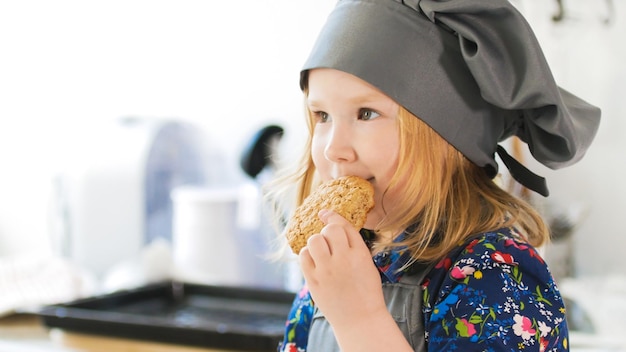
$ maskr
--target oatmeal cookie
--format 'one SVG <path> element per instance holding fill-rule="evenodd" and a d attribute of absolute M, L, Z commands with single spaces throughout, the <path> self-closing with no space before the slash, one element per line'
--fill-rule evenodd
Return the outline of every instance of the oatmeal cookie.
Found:
<path fill-rule="evenodd" d="M 296 209 L 285 230 L 286 237 L 293 252 L 297 254 L 307 243 L 308 238 L 312 235 L 321 231 L 324 225 L 317 215 L 321 209 L 330 209 L 345 217 L 357 230 L 361 229 L 366 220 L 367 214 L 374 206 L 374 188 L 368 181 L 356 176 L 345 176 L 322 184 L 304 200 L 302 204 Z"/>

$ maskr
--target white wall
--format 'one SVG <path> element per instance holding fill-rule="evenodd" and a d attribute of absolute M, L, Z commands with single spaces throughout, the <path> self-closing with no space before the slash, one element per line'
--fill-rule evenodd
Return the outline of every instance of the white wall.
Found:
<path fill-rule="evenodd" d="M 533 169 L 547 178 L 552 195 L 545 201 L 563 210 L 573 206 L 582 206 L 585 210 L 585 215 L 574 235 L 575 274 L 580 275 L 620 273 L 619 260 L 623 255 L 623 249 L 626 244 L 626 230 L 621 223 L 626 211 L 626 140 L 623 136 L 626 129 L 625 83 L 626 79 L 626 42 L 622 36 L 626 31 L 626 3 L 622 0 L 589 1 L 583 0 L 565 0 L 565 18 L 559 23 L 552 22 L 551 15 L 557 12 L 556 1 L 542 1 L 526 0 L 520 2 L 520 9 L 525 13 L 536 32 L 558 83 L 564 88 L 580 96 L 602 109 L 602 119 L 596 139 L 583 160 L 570 168 L 554 171 L 534 165 Z"/>
<path fill-rule="evenodd" d="M 80 148 L 70 136 L 87 126 L 125 116 L 179 118 L 197 125 L 206 131 L 212 145 L 218 146 L 234 169 L 243 140 L 264 123 L 279 122 L 289 131 L 301 122 L 301 98 L 298 86 L 298 72 L 319 27 L 334 1 L 301 2 L 284 0 L 204 1 L 115 1 L 92 2 L 64 0 L 52 1 L 0 1 L 0 158 L 3 166 L 0 175 L 0 254 L 37 246 L 47 246 L 47 200 L 50 190 L 50 174 L 56 170 L 66 154 Z"/>
<path fill-rule="evenodd" d="M 296 145 L 301 128 L 301 98 L 297 84 L 299 69 L 327 13 L 334 4 L 334 0 L 300 1 L 286 0 L 200 1 L 31 1 L 0 2 L 0 186 L 0 255 L 37 247 L 48 248 L 48 198 L 50 191 L 50 175 L 59 167 L 68 151 L 80 149 L 68 135 L 92 124 L 125 116 L 174 117 L 197 124 L 222 151 L 234 171 L 241 146 L 252 131 L 266 123 L 279 122 L 287 128 L 286 144 Z M 557 7 L 552 1 L 518 0 L 517 4 L 535 28 L 557 79 L 562 86 L 603 108 L 604 114 L 597 140 L 584 160 L 570 169 L 553 172 L 534 165 L 533 170 L 547 177 L 552 193 L 549 201 L 564 206 L 573 203 L 583 203 L 590 211 L 576 234 L 577 271 L 583 275 L 618 270 L 617 261 L 626 242 L 626 235 L 620 221 L 626 207 L 626 165 L 623 154 L 626 141 L 622 136 L 625 126 L 622 83 L 626 80 L 626 45 L 618 36 L 624 32 L 625 3 L 616 1 L 612 25 L 607 26 L 600 21 L 606 13 L 603 2 L 568 0 L 569 17 L 559 24 L 552 23 L 550 17 Z"/>

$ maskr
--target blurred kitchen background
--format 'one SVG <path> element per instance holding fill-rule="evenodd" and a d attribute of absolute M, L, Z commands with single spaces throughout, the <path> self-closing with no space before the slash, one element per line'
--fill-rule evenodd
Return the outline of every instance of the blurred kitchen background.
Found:
<path fill-rule="evenodd" d="M 0 298 L 0 313 L 12 310 L 20 298 L 14 293 L 9 304 L 7 288 L 24 273 L 38 274 L 27 285 L 61 285 L 60 276 L 75 284 L 80 276 L 80 288 L 65 294 L 91 293 L 106 286 L 110 290 L 173 275 L 167 263 L 205 271 L 185 274 L 192 280 L 292 289 L 299 278 L 291 265 L 250 260 L 237 269 L 236 255 L 265 252 L 273 235 L 259 203 L 259 187 L 272 176 L 271 164 L 250 174 L 241 164 L 268 126 L 280 127 L 282 134 L 273 140 L 280 159 L 288 160 L 300 149 L 304 131 L 298 72 L 334 0 L 300 1 L 287 0 L 199 1 L 0 1 L 0 200 L 0 275 Z M 621 222 L 626 212 L 626 108 L 624 90 L 626 79 L 626 3 L 622 0 L 563 0 L 560 8 L 557 1 L 514 0 L 534 28 L 559 85 L 603 109 L 603 117 L 596 140 L 583 160 L 569 169 L 553 171 L 527 160 L 528 167 L 546 178 L 552 195 L 546 199 L 532 198 L 553 226 L 555 241 L 542 250 L 576 313 L 575 323 L 586 337 L 607 341 L 625 328 L 622 317 L 626 312 L 626 281 L 621 260 L 626 243 L 626 228 Z M 212 220 L 238 233 L 231 238 L 194 236 L 213 225 Z M 208 271 L 217 265 L 221 269 L 214 277 Z M 44 277 L 43 266 L 57 278 Z M 250 276 L 250 266 L 260 270 Z"/>

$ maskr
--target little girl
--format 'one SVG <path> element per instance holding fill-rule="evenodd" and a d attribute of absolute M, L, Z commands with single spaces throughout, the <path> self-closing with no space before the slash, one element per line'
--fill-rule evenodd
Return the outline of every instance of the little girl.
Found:
<path fill-rule="evenodd" d="M 305 152 L 297 166 L 277 178 L 273 195 L 279 201 L 295 186 L 297 206 L 320 182 L 352 174 L 368 180 L 375 189 L 375 207 L 370 211 L 363 229 L 356 229 L 340 215 L 325 209 L 318 214 L 326 226 L 320 233 L 312 235 L 298 256 L 305 283 L 294 302 L 279 351 L 568 351 L 568 332 L 564 303 L 546 264 L 535 248 L 544 244 L 550 236 L 540 214 L 523 200 L 503 190 L 492 180 L 498 173 L 497 153 L 512 176 L 524 186 L 547 197 L 546 181 L 512 158 L 499 143 L 514 135 L 527 143 L 533 158 L 554 169 L 579 161 L 596 134 L 601 111 L 557 86 L 531 28 L 517 10 L 505 0 L 340 0 L 330 15 L 302 71 L 300 84 L 304 93 L 310 133 Z"/>

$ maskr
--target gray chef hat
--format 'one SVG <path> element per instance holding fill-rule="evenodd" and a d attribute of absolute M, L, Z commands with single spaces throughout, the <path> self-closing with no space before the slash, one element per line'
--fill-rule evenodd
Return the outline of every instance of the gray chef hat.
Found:
<path fill-rule="evenodd" d="M 372 84 L 426 123 L 475 164 L 484 168 L 492 178 L 497 174 L 496 151 L 515 179 L 528 188 L 547 197 L 548 190 L 543 178 L 531 172 L 507 153 L 498 143 L 515 134 L 527 144 L 534 158 L 549 168 L 556 169 L 570 165 L 581 159 L 596 134 L 600 118 L 600 110 L 557 86 L 535 35 L 524 17 L 506 0 L 339 0 L 321 31 L 301 74 L 300 87 L 306 87 L 308 70 L 316 68 L 332 68 L 352 74 Z"/>

